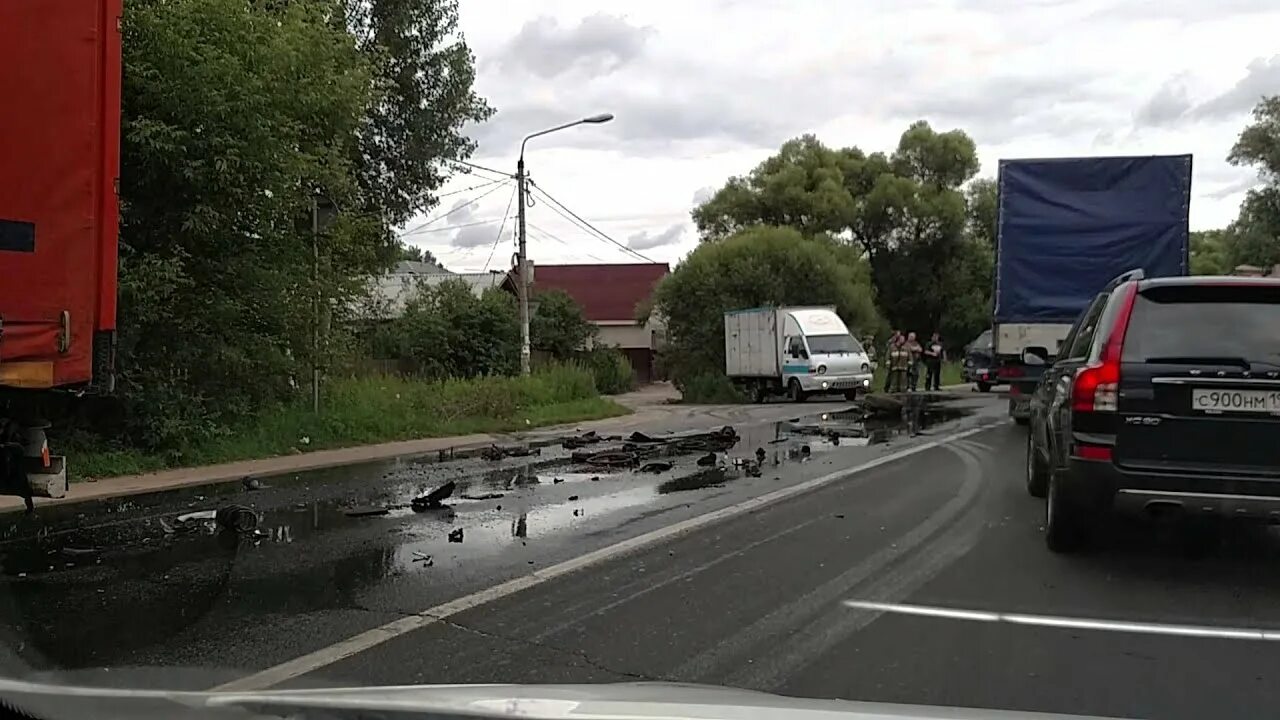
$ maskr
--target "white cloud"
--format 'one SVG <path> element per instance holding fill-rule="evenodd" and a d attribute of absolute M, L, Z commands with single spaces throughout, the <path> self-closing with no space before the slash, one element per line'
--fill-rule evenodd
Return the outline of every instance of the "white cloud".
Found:
<path fill-rule="evenodd" d="M 986 175 L 1001 157 L 1189 152 L 1195 154 L 1192 227 L 1219 227 L 1233 219 L 1250 170 L 1231 167 L 1224 160 L 1259 95 L 1280 90 L 1280 60 L 1274 28 L 1280 25 L 1280 6 L 1272 0 L 891 0 L 711 0 L 707 2 L 540 0 L 532 8 L 491 0 L 469 0 L 460 6 L 461 24 L 478 62 L 477 88 L 498 110 L 492 121 L 469 130 L 480 146 L 474 161 L 511 172 L 522 136 L 594 113 L 613 112 L 614 122 L 572 128 L 530 141 L 526 161 L 539 185 L 621 244 L 651 242 L 688 221 L 690 208 L 734 174 L 744 174 L 791 136 L 815 131 L 826 143 L 889 151 L 910 122 L 924 117 L 939 129 L 961 128 L 976 139 Z M 593 256 L 617 263 L 630 260 L 627 254 L 539 203 L 529 208 L 531 256 L 541 263 L 570 262 Z M 425 235 L 421 241 L 451 267 L 482 267 L 497 235 L 496 225 Z M 687 231 L 678 240 L 641 251 L 657 260 L 675 261 L 697 245 L 695 234 Z M 469 211 L 474 221 L 501 217 L 507 191 L 488 196 Z M 492 263 L 506 263 L 513 229 L 509 221 Z M 473 185 L 475 176 L 456 178 L 446 191 Z"/>
<path fill-rule="evenodd" d="M 659 232 L 653 233 L 643 230 L 628 237 L 627 246 L 635 250 L 647 250 L 674 244 L 681 240 L 689 226 L 683 223 L 677 223 Z"/>

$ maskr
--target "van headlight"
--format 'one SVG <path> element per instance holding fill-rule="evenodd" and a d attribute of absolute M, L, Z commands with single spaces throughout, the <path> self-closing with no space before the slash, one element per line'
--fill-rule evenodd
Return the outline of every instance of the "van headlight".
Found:
<path fill-rule="evenodd" d="M 821 375 L 827 373 L 827 366 L 824 364 L 820 364 L 817 369 L 817 374 Z"/>
<path fill-rule="evenodd" d="M 870 372 L 871 368 L 869 364 L 868 363 L 864 363 L 861 365 L 861 369 L 863 373 Z"/>

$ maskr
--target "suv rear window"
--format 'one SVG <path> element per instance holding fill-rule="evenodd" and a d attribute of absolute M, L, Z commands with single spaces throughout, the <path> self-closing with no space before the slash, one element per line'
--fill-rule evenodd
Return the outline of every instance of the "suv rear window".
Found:
<path fill-rule="evenodd" d="M 1280 365 L 1280 286 L 1262 285 L 1225 285 L 1154 286 L 1137 295 L 1124 342 L 1122 360 L 1128 362 L 1173 361 L 1218 358 Z"/>

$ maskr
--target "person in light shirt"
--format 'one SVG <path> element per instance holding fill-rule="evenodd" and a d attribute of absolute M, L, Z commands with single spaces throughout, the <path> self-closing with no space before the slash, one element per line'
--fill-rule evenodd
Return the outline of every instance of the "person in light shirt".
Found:
<path fill-rule="evenodd" d="M 924 361 L 926 371 L 925 386 L 926 391 L 940 391 L 940 377 L 942 364 L 945 359 L 945 353 L 939 331 L 934 331 L 930 340 L 926 343 L 923 351 Z"/>

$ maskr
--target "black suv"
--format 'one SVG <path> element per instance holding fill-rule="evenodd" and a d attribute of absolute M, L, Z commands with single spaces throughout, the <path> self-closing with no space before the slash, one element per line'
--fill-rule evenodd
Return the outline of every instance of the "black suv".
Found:
<path fill-rule="evenodd" d="M 1280 522 L 1280 280 L 1236 277 L 1188 277 L 1147 279 L 1138 270 L 1116 278 L 1090 304 L 1062 343 L 1059 359 L 1046 370 L 1031 399 L 1025 481 L 1032 496 L 1047 497 L 1046 541 L 1052 551 L 1072 551 L 1086 543 L 1100 515 L 1113 507 L 1129 506 L 1152 514 L 1222 515 Z"/>

